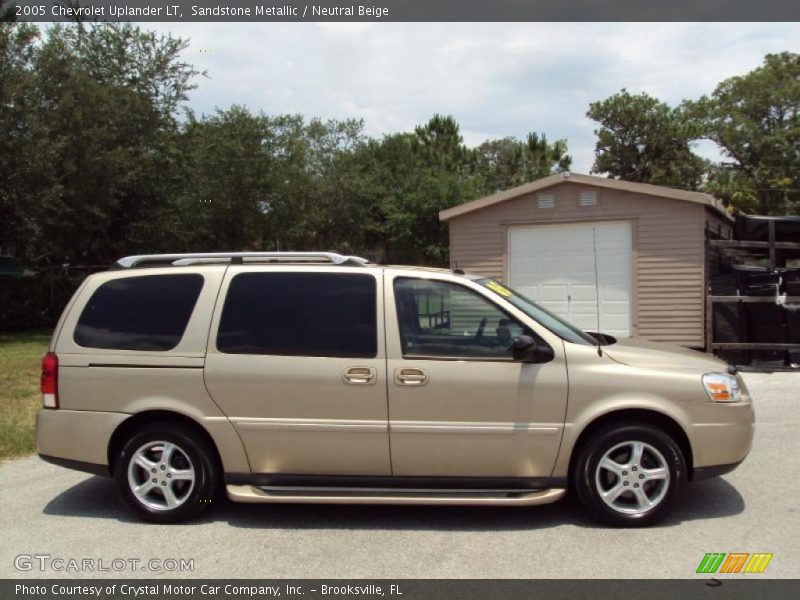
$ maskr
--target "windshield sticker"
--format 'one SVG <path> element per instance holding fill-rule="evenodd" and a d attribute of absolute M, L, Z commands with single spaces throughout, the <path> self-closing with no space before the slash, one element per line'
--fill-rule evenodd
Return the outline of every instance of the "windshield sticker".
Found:
<path fill-rule="evenodd" d="M 513 296 L 512 292 L 500 284 L 494 281 L 491 281 L 486 284 L 486 287 L 490 289 L 500 295 L 504 297 L 509 298 Z"/>

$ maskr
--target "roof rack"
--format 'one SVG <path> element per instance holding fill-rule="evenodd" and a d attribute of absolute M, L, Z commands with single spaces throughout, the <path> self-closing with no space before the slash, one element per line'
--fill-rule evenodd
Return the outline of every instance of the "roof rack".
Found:
<path fill-rule="evenodd" d="M 147 255 L 134 255 L 121 258 L 113 265 L 112 269 L 134 268 L 138 266 L 182 266 L 201 263 L 214 263 L 227 262 L 231 264 L 243 264 L 246 258 L 250 262 L 299 263 L 314 263 L 325 262 L 335 265 L 350 266 L 362 266 L 368 263 L 367 259 L 330 252 L 214 252 L 210 253 L 155 254 Z"/>

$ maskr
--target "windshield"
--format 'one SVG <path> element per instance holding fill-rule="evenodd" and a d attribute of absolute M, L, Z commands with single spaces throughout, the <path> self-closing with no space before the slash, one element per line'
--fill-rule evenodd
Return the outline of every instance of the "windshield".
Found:
<path fill-rule="evenodd" d="M 476 282 L 504 299 L 549 330 L 565 340 L 573 343 L 596 346 L 598 344 L 597 340 L 585 332 L 518 293 L 490 278 L 475 279 Z"/>

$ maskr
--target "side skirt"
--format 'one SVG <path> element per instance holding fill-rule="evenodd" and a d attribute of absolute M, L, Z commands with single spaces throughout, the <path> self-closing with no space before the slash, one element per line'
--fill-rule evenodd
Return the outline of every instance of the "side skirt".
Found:
<path fill-rule="evenodd" d="M 369 504 L 392 505 L 457 505 L 528 506 L 552 503 L 562 498 L 566 493 L 566 489 L 522 490 L 504 490 L 430 489 L 426 490 L 393 488 L 394 489 L 323 488 L 277 488 L 230 484 L 225 486 L 229 499 L 236 502 L 249 503 L 293 503 L 316 504 Z"/>
<path fill-rule="evenodd" d="M 227 494 L 232 501 L 251 503 L 317 503 L 340 504 L 416 504 L 473 505 L 515 505 L 522 506 L 544 504 L 556 501 L 566 494 L 567 478 L 422 477 L 374 476 L 332 476 L 277 474 L 242 474 L 228 473 L 225 477 Z"/>
<path fill-rule="evenodd" d="M 454 489 L 498 490 L 503 489 L 520 491 L 563 487 L 567 486 L 567 477 L 485 477 L 405 476 L 331 475 L 226 473 L 224 479 L 226 484 L 265 487 L 281 486 L 315 488 L 359 488 L 443 490 Z"/>

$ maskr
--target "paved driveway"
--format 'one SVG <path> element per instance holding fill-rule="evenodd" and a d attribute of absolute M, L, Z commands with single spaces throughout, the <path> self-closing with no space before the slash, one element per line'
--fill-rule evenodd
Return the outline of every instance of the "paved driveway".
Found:
<path fill-rule="evenodd" d="M 45 554 L 55 558 L 102 559 L 107 568 L 113 559 L 194 559 L 194 572 L 172 572 L 170 576 L 401 578 L 424 577 L 691 577 L 705 552 L 774 552 L 765 576 L 800 577 L 800 377 L 798 373 L 745 375 L 755 399 L 758 425 L 754 449 L 747 461 L 730 475 L 689 486 L 678 508 L 664 525 L 642 530 L 616 530 L 594 526 L 572 499 L 548 506 L 527 508 L 494 508 L 244 505 L 225 503 L 196 523 L 174 526 L 145 525 L 131 519 L 117 498 L 111 481 L 51 466 L 33 457 L 0 465 L 0 577 L 34 576 L 57 577 L 73 575 L 54 571 L 21 573 L 14 568 L 14 558 L 21 554 Z M 125 568 L 119 576 L 150 576 L 150 572 Z"/>

